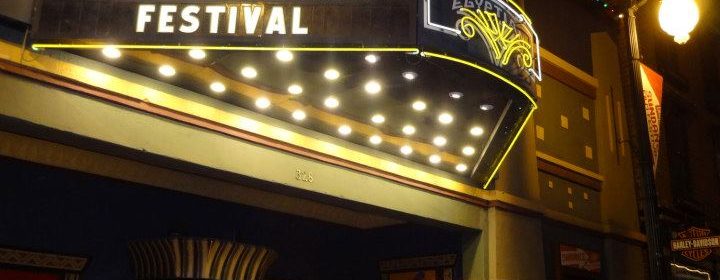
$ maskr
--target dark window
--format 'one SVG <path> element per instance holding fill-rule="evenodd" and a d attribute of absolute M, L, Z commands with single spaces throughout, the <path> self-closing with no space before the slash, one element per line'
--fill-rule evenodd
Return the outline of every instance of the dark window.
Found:
<path fill-rule="evenodd" d="M 670 98 L 665 98 L 663 106 L 663 114 L 666 144 L 670 174 L 670 184 L 672 191 L 673 200 L 684 200 L 689 197 L 692 191 L 688 167 L 688 146 L 687 127 L 689 119 L 688 115 L 682 105 Z"/>

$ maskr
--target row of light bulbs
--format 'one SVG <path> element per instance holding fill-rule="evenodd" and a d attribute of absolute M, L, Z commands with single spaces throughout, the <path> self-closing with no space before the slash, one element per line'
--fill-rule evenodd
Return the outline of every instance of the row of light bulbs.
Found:
<path fill-rule="evenodd" d="M 365 84 L 364 89 L 369 95 L 375 95 L 382 91 L 382 86 L 379 82 L 372 80 Z M 120 50 L 114 47 L 105 47 L 102 51 L 103 55 L 111 59 L 116 59 L 122 56 Z M 278 50 L 275 57 L 282 62 L 288 62 L 293 60 L 294 56 L 292 52 L 285 50 Z M 256 78 L 258 74 L 257 70 L 249 65 L 241 69 L 240 74 L 244 77 L 250 79 Z M 328 96 L 323 103 L 327 109 L 337 109 L 340 105 L 340 100 L 333 96 Z M 176 72 L 175 68 L 170 65 L 161 65 L 157 71 L 162 75 L 168 77 L 174 76 Z M 203 60 L 206 56 L 205 50 L 198 49 L 190 49 L 187 54 L 194 60 Z M 447 125 L 453 122 L 454 118 L 452 114 L 443 111 L 437 118 L 440 124 Z M 341 75 L 339 71 L 331 68 L 326 70 L 322 75 L 329 81 L 337 80 Z M 265 97 L 261 97 L 255 100 L 255 107 L 265 110 L 271 106 L 271 101 Z M 223 83 L 216 81 L 210 84 L 209 89 L 216 93 L 222 93 L 226 91 L 226 87 Z M 308 116 L 303 110 L 297 109 L 290 114 L 295 121 L 304 121 Z M 427 103 L 421 100 L 415 100 L 410 107 L 419 112 L 427 109 Z M 303 93 L 303 87 L 297 84 L 291 84 L 286 91 L 293 95 L 299 95 Z M 435 146 L 444 147 L 448 141 L 446 137 L 439 135 L 434 137 L 432 141 Z M 338 133 L 342 136 L 349 136 L 352 132 L 352 128 L 348 125 L 343 124 L 338 127 Z M 402 133 L 408 136 L 416 134 L 416 129 L 411 123 L 402 127 Z M 484 131 L 480 126 L 472 126 L 469 131 L 470 135 L 477 137 L 483 135 Z M 442 157 L 438 154 L 433 154 L 428 157 L 428 162 L 434 165 L 439 165 L 442 161 Z M 463 147 L 461 151 L 464 156 L 474 156 L 476 149 L 468 145 Z M 402 145 L 399 152 L 407 157 L 413 153 L 413 148 L 409 145 Z M 383 142 L 382 137 L 376 134 L 369 137 L 369 143 L 376 146 Z M 376 114 L 371 117 L 371 121 L 376 124 L 381 124 L 385 122 L 385 117 L 380 114 Z M 371 64 L 379 62 L 379 57 L 373 54 L 367 54 L 364 59 Z M 417 74 L 411 71 L 407 71 L 401 74 L 406 79 L 410 81 L 416 78 Z M 460 163 L 455 166 L 456 171 L 463 173 L 469 169 L 465 163 Z"/>

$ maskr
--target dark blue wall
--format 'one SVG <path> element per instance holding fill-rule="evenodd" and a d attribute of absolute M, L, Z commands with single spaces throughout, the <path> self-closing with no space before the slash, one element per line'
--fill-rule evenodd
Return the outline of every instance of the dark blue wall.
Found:
<path fill-rule="evenodd" d="M 280 256 L 269 272 L 268 279 L 380 279 L 376 264 L 380 259 L 460 252 L 460 237 L 458 233 L 417 225 L 405 225 L 367 231 L 322 222 L 243 206 L 101 177 L 4 158 L 0 158 L 0 245 L 91 257 L 91 261 L 83 275 L 83 279 L 134 279 L 128 255 L 127 244 L 129 240 L 166 237 L 174 233 L 188 236 L 220 238 L 267 246 L 276 250 Z"/>

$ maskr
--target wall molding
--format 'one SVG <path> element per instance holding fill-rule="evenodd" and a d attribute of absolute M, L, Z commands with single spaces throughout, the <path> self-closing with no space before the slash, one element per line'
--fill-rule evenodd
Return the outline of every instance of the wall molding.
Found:
<path fill-rule="evenodd" d="M 536 150 L 536 155 L 538 159 L 538 166 L 540 170 L 583 185 L 600 190 L 602 184 L 605 180 L 604 176 L 593 171 L 581 167 L 571 163 Z"/>
<path fill-rule="evenodd" d="M 540 50 L 543 66 L 543 74 L 549 76 L 578 91 L 584 95 L 592 99 L 596 99 L 596 92 L 599 86 L 599 81 L 591 75 L 583 71 L 545 49 Z"/>

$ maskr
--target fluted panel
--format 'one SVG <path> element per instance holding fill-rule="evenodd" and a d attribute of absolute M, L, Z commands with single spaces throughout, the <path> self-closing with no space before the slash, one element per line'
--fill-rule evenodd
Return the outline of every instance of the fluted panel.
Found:
<path fill-rule="evenodd" d="M 214 239 L 184 238 L 179 237 L 166 239 L 137 241 L 131 242 L 129 246 L 132 260 L 135 267 L 136 279 L 201 279 L 224 280 L 262 280 L 267 269 L 276 257 L 276 253 L 268 248 L 228 241 Z"/>

